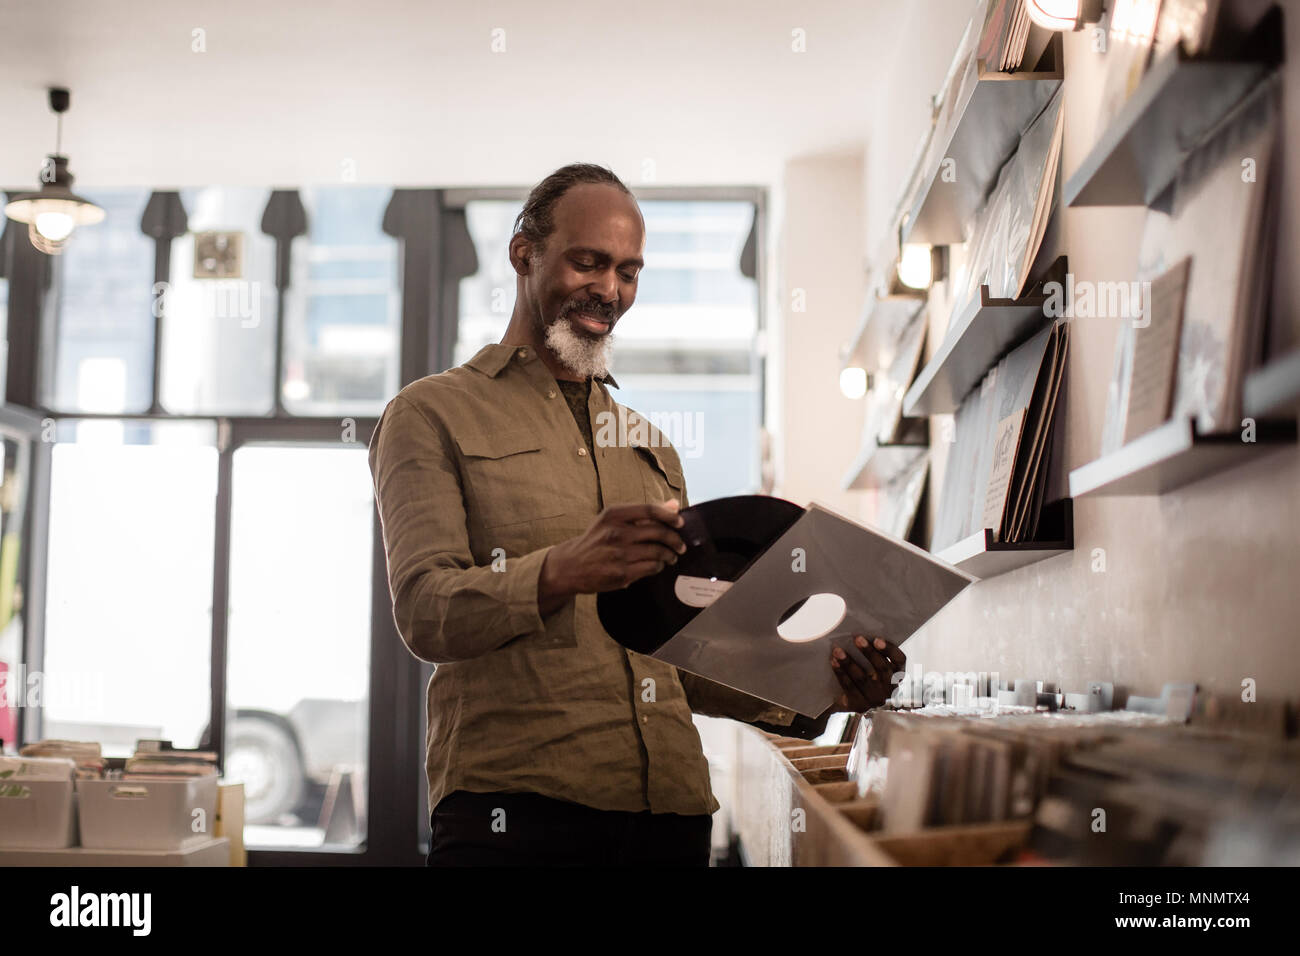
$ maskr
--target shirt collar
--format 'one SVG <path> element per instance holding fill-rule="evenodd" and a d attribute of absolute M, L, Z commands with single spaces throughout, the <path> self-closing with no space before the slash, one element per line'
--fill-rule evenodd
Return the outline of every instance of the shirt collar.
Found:
<path fill-rule="evenodd" d="M 510 345 L 502 343 L 493 343 L 484 346 L 471 358 L 465 364 L 494 378 L 500 373 L 513 358 L 523 362 L 533 361 L 537 359 L 535 351 L 532 347 Z M 600 376 L 596 380 L 616 388 L 620 387 L 613 376 L 607 372 L 604 376 Z"/>

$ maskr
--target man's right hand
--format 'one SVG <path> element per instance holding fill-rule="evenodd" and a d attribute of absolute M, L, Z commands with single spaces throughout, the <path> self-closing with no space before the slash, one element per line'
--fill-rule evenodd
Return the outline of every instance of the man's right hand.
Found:
<path fill-rule="evenodd" d="M 662 504 L 617 505 L 605 508 L 584 533 L 552 547 L 545 558 L 539 577 L 539 611 L 544 616 L 552 613 L 573 595 L 595 593 L 620 589 L 643 577 L 658 573 L 687 549 L 676 529 L 684 522 L 678 513 L 679 503 L 674 499 Z"/>

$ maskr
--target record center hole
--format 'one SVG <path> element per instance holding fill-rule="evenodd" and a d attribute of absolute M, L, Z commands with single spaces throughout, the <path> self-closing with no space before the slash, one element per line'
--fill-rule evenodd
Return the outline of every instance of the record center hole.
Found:
<path fill-rule="evenodd" d="M 777 623 L 777 633 L 783 640 L 793 643 L 809 642 L 822 637 L 834 630 L 843 620 L 847 611 L 847 605 L 843 598 L 836 594 L 828 592 L 820 592 L 809 596 L 795 603 L 782 614 Z"/>

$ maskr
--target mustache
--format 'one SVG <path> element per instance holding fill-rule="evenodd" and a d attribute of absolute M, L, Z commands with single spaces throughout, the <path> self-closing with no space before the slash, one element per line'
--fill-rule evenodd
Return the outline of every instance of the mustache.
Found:
<path fill-rule="evenodd" d="M 587 299 L 567 301 L 561 308 L 557 318 L 566 318 L 571 312 L 578 311 L 587 313 L 612 323 L 618 317 L 616 309 L 613 305 Z"/>

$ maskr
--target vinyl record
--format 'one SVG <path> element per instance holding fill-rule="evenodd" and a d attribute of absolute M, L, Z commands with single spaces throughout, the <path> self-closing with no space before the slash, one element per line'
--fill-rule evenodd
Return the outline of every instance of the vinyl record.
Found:
<path fill-rule="evenodd" d="M 803 508 L 787 500 L 769 496 L 751 495 L 714 499 L 682 510 L 684 524 L 678 531 L 688 547 L 675 564 L 619 590 L 600 593 L 597 597 L 598 616 L 604 629 L 621 645 L 643 654 L 651 654 L 683 628 L 805 513 Z"/>

